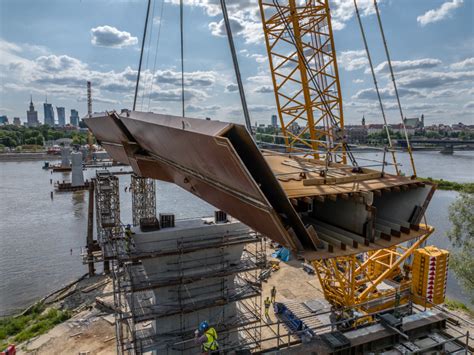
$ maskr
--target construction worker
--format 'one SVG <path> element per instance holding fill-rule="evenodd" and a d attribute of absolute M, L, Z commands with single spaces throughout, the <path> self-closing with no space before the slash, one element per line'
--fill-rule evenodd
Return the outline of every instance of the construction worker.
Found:
<path fill-rule="evenodd" d="M 275 286 L 274 285 L 271 291 L 271 302 L 274 303 L 275 303 L 276 297 L 276 295 L 277 291 Z"/>
<path fill-rule="evenodd" d="M 264 301 L 265 311 L 265 315 L 268 319 L 269 315 L 269 310 L 271 303 L 271 301 L 269 297 L 267 297 Z"/>
<path fill-rule="evenodd" d="M 195 340 L 196 344 L 200 344 L 201 346 L 202 354 L 212 355 L 219 354 L 218 350 L 219 346 L 217 340 L 218 336 L 216 330 L 212 327 L 210 327 L 207 321 L 200 322 L 199 328 L 195 332 Z"/>

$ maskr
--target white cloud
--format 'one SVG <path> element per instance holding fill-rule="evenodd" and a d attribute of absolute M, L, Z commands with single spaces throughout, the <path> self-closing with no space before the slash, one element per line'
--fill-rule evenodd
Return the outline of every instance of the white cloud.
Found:
<path fill-rule="evenodd" d="M 333 21 L 332 20 L 333 30 L 340 30 L 344 28 L 346 23 L 355 15 L 355 10 L 353 1 L 347 0 L 331 0 L 330 3 L 331 13 Z M 360 12 L 362 16 L 367 16 L 371 15 L 375 13 L 375 9 L 373 5 L 373 0 L 358 0 L 357 4 Z M 379 0 L 378 3 L 383 3 Z"/>
<path fill-rule="evenodd" d="M 359 100 L 379 100 L 375 89 L 371 88 L 367 88 L 369 89 L 364 89 L 357 92 L 352 98 Z M 412 99 L 417 98 L 422 98 L 426 96 L 419 91 L 411 89 L 407 89 L 400 87 L 398 90 L 399 96 L 408 98 Z M 393 88 L 383 88 L 379 90 L 382 99 L 390 99 L 395 98 L 395 92 Z"/>
<path fill-rule="evenodd" d="M 463 107 L 465 109 L 474 109 L 474 101 L 470 101 L 466 103 Z"/>
<path fill-rule="evenodd" d="M 436 67 L 442 64 L 442 60 L 431 58 L 425 58 L 421 59 L 402 61 L 392 61 L 392 65 L 394 72 L 399 73 L 404 71 L 420 69 L 428 69 Z M 377 73 L 384 72 L 389 72 L 389 68 L 387 60 L 385 61 L 375 67 L 374 69 Z"/>
<path fill-rule="evenodd" d="M 133 37 L 130 33 L 125 31 L 121 31 L 116 28 L 111 26 L 106 25 L 104 26 L 99 26 L 91 29 L 91 34 L 92 36 L 91 43 L 96 46 L 118 48 L 124 48 L 122 47 L 137 45 L 138 41 L 137 37 Z"/>
<path fill-rule="evenodd" d="M 360 79 L 355 79 L 354 78 L 353 83 L 358 84 L 364 83 L 364 80 Z"/>
<path fill-rule="evenodd" d="M 368 67 L 368 60 L 366 56 L 366 52 L 363 50 L 350 50 L 348 51 L 343 51 L 339 54 L 338 59 L 339 65 L 347 71 L 352 71 Z"/>
<path fill-rule="evenodd" d="M 219 110 L 221 109 L 221 106 L 217 105 L 215 105 L 203 106 L 199 105 L 190 104 L 186 106 L 186 112 L 199 113 L 214 113 Z"/>
<path fill-rule="evenodd" d="M 274 91 L 274 90 L 273 86 L 265 85 L 261 86 L 260 86 L 254 89 L 253 92 L 258 93 L 265 94 L 269 93 L 273 93 Z"/>
<path fill-rule="evenodd" d="M 453 1 L 448 1 L 442 4 L 439 8 L 430 10 L 426 12 L 426 13 L 422 15 L 417 17 L 417 21 L 421 26 L 425 26 L 428 24 L 440 21 L 451 16 L 453 11 L 463 5 L 463 0 L 451 0 Z"/>
<path fill-rule="evenodd" d="M 254 59 L 258 63 L 263 63 L 267 61 L 268 60 L 268 56 L 266 55 L 257 54 L 253 54 L 249 56 Z"/>
<path fill-rule="evenodd" d="M 261 23 L 245 18 L 232 17 L 229 19 L 231 27 L 233 36 L 237 36 L 241 35 L 245 40 L 246 43 L 253 43 L 255 44 L 263 42 L 263 31 Z M 218 22 L 211 22 L 208 26 L 211 31 L 212 35 L 226 38 L 227 34 L 223 18 Z"/>
<path fill-rule="evenodd" d="M 419 71 L 402 77 L 398 80 L 399 84 L 407 88 L 426 89 L 436 88 L 444 85 L 465 83 L 474 81 L 474 71 L 450 72 L 446 71 L 446 72 Z"/>
<path fill-rule="evenodd" d="M 471 68 L 474 68 L 474 57 L 472 57 L 456 63 L 453 63 L 451 66 L 452 69 L 457 70 L 463 70 Z"/>
<path fill-rule="evenodd" d="M 238 85 L 234 83 L 229 83 L 231 84 L 226 85 L 225 90 L 226 93 L 230 93 L 237 92 L 238 90 Z"/>

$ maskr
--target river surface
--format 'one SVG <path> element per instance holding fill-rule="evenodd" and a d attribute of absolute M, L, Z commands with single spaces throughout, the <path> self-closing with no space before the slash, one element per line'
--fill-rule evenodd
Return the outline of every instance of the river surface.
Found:
<path fill-rule="evenodd" d="M 87 272 L 87 268 L 82 263 L 80 255 L 81 249 L 84 245 L 87 225 L 87 203 L 88 197 L 86 192 L 66 193 L 55 193 L 52 200 L 49 193 L 54 189 L 49 180 L 69 180 L 69 174 L 53 174 L 41 169 L 43 162 L 0 162 L 0 315 L 9 314 L 26 306 Z M 416 152 L 415 157 L 419 176 L 462 182 L 474 182 L 474 152 L 456 152 L 453 156 L 442 155 L 436 152 Z M 157 212 L 175 213 L 177 218 L 185 218 L 205 216 L 213 213 L 214 208 L 185 191 L 174 185 L 157 181 Z M 448 206 L 457 198 L 457 193 L 450 191 L 437 191 L 432 200 L 427 215 L 428 223 L 435 226 L 436 231 L 428 243 L 444 248 L 451 248 L 446 233 L 450 227 L 448 216 Z M 121 194 L 121 218 L 124 223 L 131 222 L 131 194 L 124 192 L 125 187 L 130 184 L 130 175 L 120 176 Z M 467 303 L 468 297 L 462 291 L 451 272 L 448 281 L 448 296 Z M 399 161 L 410 176 L 409 160 L 405 154 L 398 154 Z M 382 160 L 382 153 L 357 153 L 361 158 Z M 85 172 L 86 178 L 94 177 L 95 171 L 90 169 Z M 360 160 L 360 165 L 374 163 L 369 161 Z"/>

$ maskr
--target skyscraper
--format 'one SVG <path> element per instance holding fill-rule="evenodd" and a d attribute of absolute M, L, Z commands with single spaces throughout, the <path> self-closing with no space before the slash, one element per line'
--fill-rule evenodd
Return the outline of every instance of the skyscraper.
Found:
<path fill-rule="evenodd" d="M 63 127 L 64 126 L 66 125 L 65 114 L 65 108 L 63 107 L 56 107 L 58 119 L 58 125 Z"/>
<path fill-rule="evenodd" d="M 30 127 L 34 127 L 39 125 L 38 117 L 38 113 L 39 112 L 35 111 L 34 106 L 32 100 L 32 96 L 30 96 L 30 102 L 29 109 L 27 112 L 27 125 Z"/>
<path fill-rule="evenodd" d="M 48 103 L 47 104 L 47 100 L 44 104 L 44 124 L 46 124 L 52 127 L 53 127 L 55 123 L 54 112 L 52 104 Z"/>
<path fill-rule="evenodd" d="M 79 115 L 77 110 L 73 109 L 71 109 L 70 122 L 71 125 L 77 127 L 79 124 Z"/>
<path fill-rule="evenodd" d="M 277 126 L 278 128 L 278 124 L 277 115 L 272 115 L 271 120 L 271 125 L 276 128 Z"/>

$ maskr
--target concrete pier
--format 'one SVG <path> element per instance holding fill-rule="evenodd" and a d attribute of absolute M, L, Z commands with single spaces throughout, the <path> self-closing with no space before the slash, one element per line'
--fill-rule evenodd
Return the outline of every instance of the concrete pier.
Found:
<path fill-rule="evenodd" d="M 239 309 L 238 301 L 250 297 L 255 297 L 261 291 L 239 274 L 239 270 L 245 270 L 246 260 L 242 259 L 245 243 L 249 238 L 251 232 L 248 227 L 237 221 L 208 224 L 210 220 L 194 219 L 179 221 L 173 227 L 145 233 L 136 228 L 133 237 L 135 253 L 142 255 L 161 253 L 159 257 L 141 259 L 143 271 L 132 276 L 132 287 L 148 284 L 151 288 L 146 297 L 131 297 L 129 306 L 136 321 L 152 320 L 151 327 L 146 330 L 149 339 L 153 339 L 145 350 L 153 350 L 157 354 L 195 354 L 201 352 L 192 339 L 195 330 L 202 321 L 206 321 L 217 329 L 227 329 L 238 326 L 245 317 Z M 237 332 L 220 333 L 218 341 L 221 348 L 239 345 L 239 336 Z"/>

